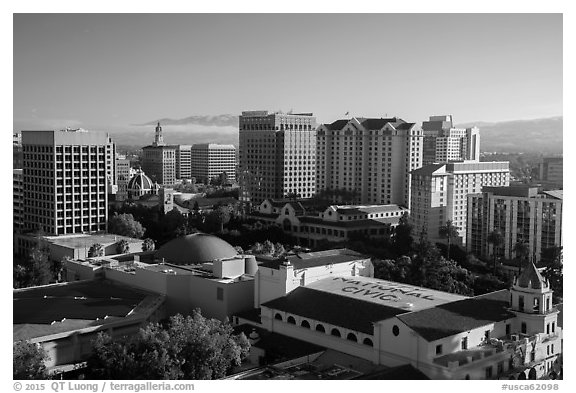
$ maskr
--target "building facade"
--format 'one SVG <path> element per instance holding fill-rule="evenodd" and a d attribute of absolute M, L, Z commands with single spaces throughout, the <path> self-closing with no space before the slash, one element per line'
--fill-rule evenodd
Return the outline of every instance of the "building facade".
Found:
<path fill-rule="evenodd" d="M 461 162 L 459 163 L 431 164 L 415 170 L 412 173 L 411 186 L 412 192 L 411 216 L 414 226 L 414 235 L 434 241 L 442 239 L 439 233 L 441 227 L 449 220 L 459 229 L 459 239 L 454 239 L 462 242 L 466 241 L 468 194 L 481 192 L 483 186 L 509 186 L 509 162 L 481 162 L 475 163 Z"/>
<path fill-rule="evenodd" d="M 410 172 L 422 165 L 422 131 L 413 123 L 408 123 L 401 119 L 395 118 L 376 119 L 357 118 L 338 120 L 330 124 L 321 124 L 317 130 L 317 171 L 316 184 L 317 192 L 328 190 L 341 190 L 352 194 L 352 204 L 396 204 L 409 207 L 410 201 Z"/>
<path fill-rule="evenodd" d="M 15 234 L 21 232 L 24 227 L 24 203 L 23 180 L 23 169 L 13 169 L 13 230 Z"/>
<path fill-rule="evenodd" d="M 423 142 L 423 165 L 456 161 L 473 161 L 478 162 L 480 157 L 480 133 L 478 127 L 466 128 L 457 128 L 453 127 L 452 115 L 444 115 L 442 116 L 431 116 L 428 121 L 424 121 L 422 125 L 422 130 L 424 135 Z"/>
<path fill-rule="evenodd" d="M 240 200 L 258 205 L 266 198 L 275 198 L 279 199 L 291 194 L 296 194 L 303 198 L 309 198 L 315 193 L 316 183 L 316 120 L 312 113 L 293 114 L 277 113 L 271 113 L 267 111 L 244 111 L 239 118 L 239 172 L 236 176 L 240 185 Z"/>
<path fill-rule="evenodd" d="M 121 156 L 117 155 L 115 164 L 116 170 L 116 183 L 117 187 L 116 200 L 123 200 L 127 198 L 127 187 L 132 175 L 130 160 L 125 157 L 127 156 Z"/>
<path fill-rule="evenodd" d="M 229 181 L 233 182 L 236 178 L 236 150 L 233 145 L 229 145 L 206 143 L 208 144 L 196 144 L 191 147 L 191 177 L 195 177 L 199 181 L 209 183 L 212 178 L 220 176 L 222 173 L 226 173 Z"/>
<path fill-rule="evenodd" d="M 543 187 L 550 189 L 563 189 L 563 157 L 544 157 L 539 164 L 539 178 L 541 183 Z"/>
<path fill-rule="evenodd" d="M 191 163 L 192 158 L 191 145 L 175 145 L 176 153 L 176 179 L 190 179 L 192 176 L 191 172 L 192 168 Z"/>
<path fill-rule="evenodd" d="M 173 146 L 167 146 L 163 139 L 161 123 L 157 123 L 155 135 L 155 139 L 152 145 L 143 147 L 142 152 L 142 170 L 149 175 L 152 180 L 157 183 L 164 186 L 173 186 L 176 179 L 176 148 Z"/>
<path fill-rule="evenodd" d="M 23 184 L 24 228 L 32 230 L 42 229 L 45 233 L 56 235 L 102 231 L 106 230 L 108 214 L 107 205 L 108 198 L 107 187 L 113 180 L 113 160 L 114 144 L 108 135 L 80 130 L 65 130 L 61 131 L 22 131 L 23 155 Z"/>
<path fill-rule="evenodd" d="M 468 195 L 467 242 L 467 250 L 480 257 L 486 258 L 495 256 L 507 259 L 515 258 L 514 248 L 517 242 L 527 243 L 530 249 L 529 260 L 535 263 L 539 260 L 542 250 L 557 246 L 562 246 L 562 218 L 563 196 L 561 191 L 549 191 L 539 192 L 537 187 L 521 186 L 509 187 L 484 187 L 481 193 Z M 487 238 L 492 231 L 499 231 L 504 238 L 502 245 L 495 247 L 487 242 Z"/>

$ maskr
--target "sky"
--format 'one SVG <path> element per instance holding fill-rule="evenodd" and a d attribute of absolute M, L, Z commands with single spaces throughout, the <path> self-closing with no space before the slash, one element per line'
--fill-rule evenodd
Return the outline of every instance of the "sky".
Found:
<path fill-rule="evenodd" d="M 25 129 L 77 127 L 114 129 L 164 118 L 182 118 L 194 115 L 240 114 L 244 110 L 277 110 L 315 113 L 318 122 L 332 122 L 345 114 L 368 117 L 397 116 L 412 122 L 421 122 L 431 115 L 452 114 L 456 123 L 529 119 L 562 115 L 562 14 L 13 14 L 13 101 L 14 131 Z"/>

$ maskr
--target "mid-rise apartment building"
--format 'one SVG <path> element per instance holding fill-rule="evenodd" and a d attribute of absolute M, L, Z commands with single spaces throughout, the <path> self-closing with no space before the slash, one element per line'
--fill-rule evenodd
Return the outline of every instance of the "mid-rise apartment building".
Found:
<path fill-rule="evenodd" d="M 530 249 L 529 258 L 532 262 L 537 262 L 540 258 L 541 253 L 544 249 L 562 245 L 562 218 L 563 196 L 562 191 L 539 191 L 537 187 L 523 186 L 512 186 L 508 187 L 484 187 L 481 193 L 468 195 L 467 250 L 480 257 L 492 258 L 495 252 L 497 257 L 509 259 L 516 257 L 513 249 L 518 242 L 527 243 Z M 489 234 L 495 230 L 503 236 L 503 243 L 496 247 L 487 241 Z"/>
<path fill-rule="evenodd" d="M 509 162 L 461 162 L 457 163 L 431 164 L 412 171 L 411 188 L 412 194 L 411 215 L 414 225 L 413 233 L 417 237 L 423 237 L 433 241 L 441 238 L 439 234 L 440 229 L 449 219 L 459 230 L 460 241 L 464 242 L 466 239 L 468 194 L 481 192 L 483 186 L 509 186 Z"/>
<path fill-rule="evenodd" d="M 196 178 L 198 181 L 209 182 L 212 178 L 220 176 L 222 173 L 226 173 L 229 181 L 235 181 L 236 177 L 236 148 L 232 145 L 207 143 L 205 144 L 196 144 L 191 147 L 191 176 Z"/>
<path fill-rule="evenodd" d="M 423 148 L 423 165 L 455 161 L 479 161 L 480 151 L 480 133 L 478 127 L 466 128 L 455 128 L 453 125 L 452 115 L 445 115 L 441 116 L 431 116 L 428 121 L 424 121 L 422 125 L 422 129 L 424 137 Z"/>
<path fill-rule="evenodd" d="M 63 234 L 82 233 L 106 230 L 108 213 L 107 206 L 108 197 L 107 188 L 114 180 L 113 153 L 115 149 L 111 138 L 106 134 L 85 131 L 81 129 L 75 130 L 66 129 L 61 131 L 22 131 L 23 161 L 23 192 L 24 228 L 34 230 L 41 229 L 47 234 L 59 235 Z"/>
<path fill-rule="evenodd" d="M 317 193 L 326 190 L 342 190 L 353 194 L 353 204 L 396 204 L 409 207 L 410 201 L 410 172 L 422 165 L 422 131 L 413 123 L 408 123 L 398 117 L 393 118 L 357 118 L 338 120 L 330 124 L 321 124 L 317 130 L 317 171 L 316 183 Z"/>
<path fill-rule="evenodd" d="M 175 183 L 176 177 L 176 148 L 173 146 L 167 146 L 163 140 L 162 129 L 159 122 L 156 127 L 155 135 L 155 139 L 152 145 L 143 147 L 142 162 L 142 169 L 152 180 L 152 181 L 164 186 L 171 186 Z"/>
<path fill-rule="evenodd" d="M 239 172 L 237 176 L 240 186 L 240 200 L 258 205 L 267 198 L 274 198 L 279 199 L 289 195 L 297 195 L 302 198 L 308 198 L 314 195 L 316 186 L 316 120 L 312 113 L 273 113 L 266 111 L 244 111 L 239 119 Z"/>

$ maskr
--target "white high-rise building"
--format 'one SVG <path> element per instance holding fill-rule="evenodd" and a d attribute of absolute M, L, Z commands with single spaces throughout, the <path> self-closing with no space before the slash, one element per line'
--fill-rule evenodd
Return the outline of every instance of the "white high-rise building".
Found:
<path fill-rule="evenodd" d="M 480 154 L 480 133 L 478 127 L 466 128 L 457 128 L 453 127 L 452 115 L 444 115 L 442 116 L 431 116 L 428 121 L 424 121 L 422 125 L 422 130 L 424 135 L 423 152 L 423 165 L 456 161 L 473 161 L 478 162 Z"/>
<path fill-rule="evenodd" d="M 413 123 L 408 123 L 398 117 L 392 118 L 357 118 L 338 120 L 330 124 L 321 124 L 317 130 L 317 172 L 316 183 L 317 193 L 326 190 L 339 190 L 352 195 L 351 202 L 357 204 L 396 204 L 409 207 L 410 201 L 410 171 L 420 167 L 422 162 L 422 131 Z"/>
<path fill-rule="evenodd" d="M 236 167 L 236 150 L 233 145 L 229 145 L 206 143 L 208 144 L 196 144 L 191 147 L 191 177 L 195 177 L 199 181 L 209 182 L 212 178 L 220 176 L 222 173 L 226 173 L 229 181 L 235 181 Z"/>
<path fill-rule="evenodd" d="M 441 240 L 440 229 L 449 219 L 459 230 L 460 241 L 464 242 L 466 239 L 468 194 L 480 192 L 483 186 L 509 186 L 509 162 L 461 162 L 457 163 L 431 164 L 412 171 L 411 187 L 412 199 L 410 216 L 413 222 L 413 233 L 415 238 L 422 237 L 431 240 Z"/>
<path fill-rule="evenodd" d="M 236 176 L 240 185 L 240 200 L 258 205 L 267 198 L 280 199 L 290 195 L 308 198 L 314 195 L 316 186 L 316 120 L 312 113 L 273 113 L 266 111 L 244 111 L 239 118 L 239 171 Z"/>
<path fill-rule="evenodd" d="M 108 214 L 107 206 L 108 198 L 107 187 L 114 182 L 114 144 L 107 134 L 68 129 L 60 131 L 22 131 L 23 161 L 23 194 L 24 228 L 33 230 L 42 229 L 45 233 L 55 235 L 92 232 L 106 230 Z"/>
<path fill-rule="evenodd" d="M 192 151 L 191 153 L 192 145 L 175 145 L 176 153 L 176 179 L 190 179 L 192 176 L 191 172 L 192 170 L 191 163 L 191 159 Z"/>

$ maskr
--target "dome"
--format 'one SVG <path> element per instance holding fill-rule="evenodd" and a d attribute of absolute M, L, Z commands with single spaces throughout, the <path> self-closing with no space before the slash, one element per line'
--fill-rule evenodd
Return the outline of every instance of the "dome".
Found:
<path fill-rule="evenodd" d="M 129 190 L 139 190 L 148 191 L 153 189 L 154 185 L 150 178 L 143 173 L 145 172 L 140 171 L 132 177 L 128 183 L 127 188 Z"/>
<path fill-rule="evenodd" d="M 215 236 L 202 233 L 197 233 L 177 238 L 168 242 L 160 248 L 156 255 L 156 258 L 163 259 L 167 262 L 180 265 L 189 264 L 197 264 L 206 262 L 210 262 L 217 259 L 222 259 L 234 257 L 238 254 L 234 247 L 225 241 Z"/>
<path fill-rule="evenodd" d="M 522 272 L 517 281 L 517 286 L 523 288 L 542 289 L 547 287 L 547 283 L 533 263 L 530 263 Z"/>

